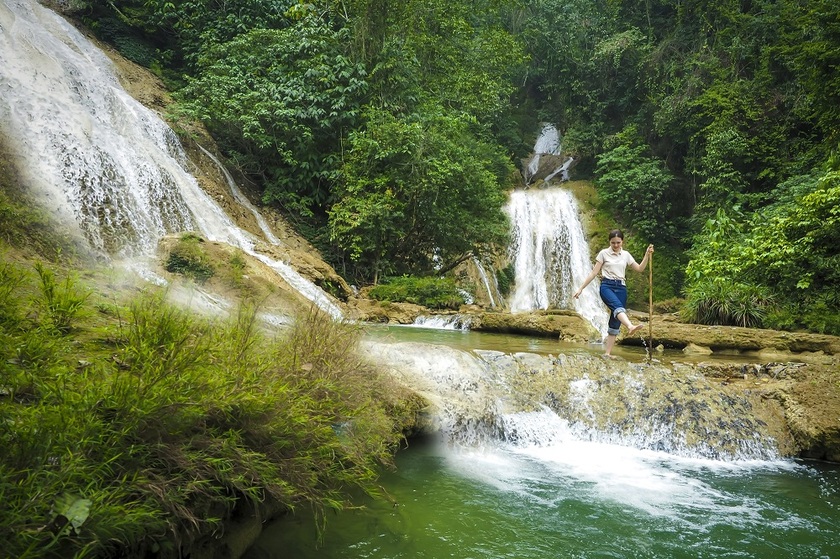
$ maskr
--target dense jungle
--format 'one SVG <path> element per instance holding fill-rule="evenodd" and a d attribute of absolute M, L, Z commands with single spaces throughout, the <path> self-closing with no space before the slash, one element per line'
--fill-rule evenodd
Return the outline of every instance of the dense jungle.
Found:
<path fill-rule="evenodd" d="M 557 126 L 565 154 L 575 159 L 570 176 L 591 212 L 587 231 L 593 252 L 607 245 L 607 230 L 622 227 L 631 253 L 641 255 L 648 242 L 656 245 L 652 300 L 658 312 L 675 314 L 674 324 L 743 326 L 798 333 L 840 335 L 840 258 L 836 250 L 840 218 L 840 6 L 827 0 L 727 1 L 482 0 L 458 2 L 434 0 L 241 0 L 43 0 L 88 35 L 154 74 L 167 89 L 152 101 L 185 142 L 208 133 L 226 165 L 259 200 L 264 215 L 278 215 L 303 239 L 297 251 L 322 256 L 336 277 L 311 264 L 320 287 L 340 300 L 350 294 L 453 313 L 466 303 L 457 267 L 475 257 L 492 262 L 500 291 L 512 284 L 505 252 L 511 230 L 502 208 L 510 190 L 523 187 L 522 166 L 544 122 Z M 267 281 L 263 267 L 241 251 L 188 234 L 162 240 L 166 270 L 244 301 L 225 321 L 185 311 L 162 292 L 90 260 L 23 194 L 28 177 L 14 162 L 15 147 L 0 135 L 0 442 L 0 536 L 10 557 L 241 557 L 254 537 L 226 539 L 238 523 L 260 522 L 291 511 L 310 510 L 320 535 L 333 511 L 354 509 L 358 494 L 382 496 L 378 478 L 411 433 L 428 403 L 359 354 L 360 326 L 333 320 Z M 729 390 L 742 381 L 773 414 L 797 413 L 802 419 L 787 456 L 834 457 L 838 444 L 836 353 L 819 347 L 818 372 L 781 365 L 722 367 L 712 375 Z M 297 321 L 276 329 L 260 327 L 261 313 L 275 305 Z M 647 302 L 647 284 L 630 282 L 631 300 Z M 771 397 L 754 389 L 759 383 L 779 381 Z"/>
<path fill-rule="evenodd" d="M 348 0 L 319 2 L 121 1 L 103 3 L 72 0 L 68 12 L 127 57 L 157 72 L 177 95 L 177 113 L 204 122 L 228 159 L 259 189 L 264 204 L 277 206 L 351 284 L 360 286 L 445 272 L 470 255 L 486 255 L 503 246 L 508 229 L 501 208 L 506 191 L 522 183 L 515 166 L 530 150 L 540 122 L 554 123 L 561 132 L 564 151 L 576 159 L 571 178 L 593 180 L 596 186 L 603 224 L 593 232 L 593 247 L 606 246 L 606 231 L 617 225 L 629 231 L 631 253 L 650 242 L 657 245 L 656 300 L 677 299 L 690 321 L 838 333 L 838 256 L 834 250 L 840 197 L 837 171 L 840 41 L 837 5 L 828 1 L 479 1 L 473 2 Z"/>

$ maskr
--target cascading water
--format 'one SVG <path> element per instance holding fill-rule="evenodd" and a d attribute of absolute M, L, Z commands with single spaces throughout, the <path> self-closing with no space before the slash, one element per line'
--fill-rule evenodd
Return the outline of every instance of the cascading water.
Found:
<path fill-rule="evenodd" d="M 509 301 L 510 311 L 515 312 L 554 308 L 574 309 L 592 324 L 602 336 L 606 334 L 607 318 L 595 288 L 587 288 L 576 301 L 572 296 L 577 286 L 582 284 L 592 267 L 576 201 L 570 191 L 556 187 L 535 189 L 518 189 L 511 193 L 506 209 L 513 227 L 509 256 L 515 271 L 515 287 Z M 533 156 L 528 165 L 528 176 L 538 172 L 540 155 L 558 155 L 561 150 L 557 131 L 553 126 L 545 125 L 536 143 Z M 562 162 L 559 169 L 550 170 L 547 176 L 552 177 L 569 164 L 568 160 Z"/>
<path fill-rule="evenodd" d="M 497 307 L 496 301 L 493 295 L 494 290 L 491 287 L 488 276 L 484 267 L 481 262 L 477 257 L 473 257 L 473 262 L 478 272 L 487 293 L 491 308 Z M 498 286 L 496 286 L 496 291 L 498 291 Z"/>
<path fill-rule="evenodd" d="M 284 518 L 269 526 L 244 559 L 284 557 L 396 559 L 406 557 L 515 557 L 519 559 L 630 557 L 693 559 L 700 557 L 733 557 L 755 559 L 770 557 L 833 557 L 839 543 L 836 527 L 840 502 L 840 469 L 780 459 L 767 425 L 756 418 L 756 407 L 765 405 L 757 393 L 730 391 L 683 365 L 642 365 L 609 361 L 582 352 L 554 357 L 525 353 L 509 354 L 486 350 L 467 352 L 424 343 L 367 344 L 370 354 L 430 402 L 424 416 L 442 435 L 440 443 L 424 445 L 415 441 L 396 457 L 397 469 L 383 474 L 379 481 L 387 498 L 368 502 L 365 509 L 336 515 L 324 532 L 316 531 L 313 521 Z"/>
<path fill-rule="evenodd" d="M 285 263 L 267 256 L 256 251 L 251 247 L 241 247 L 247 252 L 270 267 L 282 277 L 285 281 L 308 299 L 317 304 L 319 308 L 328 312 L 335 318 L 339 318 L 342 314 L 340 309 L 330 301 L 326 294 L 315 285 L 295 271 L 292 267 Z M 199 146 L 202 151 L 218 166 L 226 180 L 229 188 L 236 201 L 251 212 L 258 224 L 262 233 L 270 244 L 277 246 L 282 244 L 270 228 L 262 215 L 258 210 L 242 192 L 229 172 L 215 156 L 204 148 Z"/>
<path fill-rule="evenodd" d="M 478 442 L 522 446 L 556 445 L 572 441 L 585 441 L 665 452 L 675 456 L 721 460 L 776 459 L 780 455 L 766 425 L 755 418 L 749 401 L 729 395 L 717 385 L 687 370 L 659 366 L 629 367 L 621 365 L 607 366 L 601 358 L 587 354 L 560 355 L 556 357 L 525 353 L 508 354 L 485 350 L 464 351 L 416 343 L 370 344 L 366 348 L 381 363 L 392 365 L 393 373 L 437 405 L 445 437 L 452 443 L 473 445 Z"/>
<path fill-rule="evenodd" d="M 204 192 L 188 169 L 188 160 L 176 135 L 157 115 L 140 104 L 121 88 L 110 60 L 63 18 L 31 0 L 7 0 L 0 8 L 0 90 L 0 125 L 36 192 L 32 193 L 63 224 L 78 233 L 93 250 L 111 258 L 134 258 L 152 255 L 162 235 L 196 230 L 209 239 L 234 245 L 266 263 L 305 297 L 336 318 L 343 314 L 324 292 L 285 264 L 255 251 L 255 237 L 237 226 L 213 199 Z"/>
<path fill-rule="evenodd" d="M 506 209 L 513 225 L 513 241 L 510 247 L 510 258 L 513 263 L 515 272 L 515 288 L 509 299 L 509 305 L 512 312 L 554 308 L 572 308 L 591 323 L 603 336 L 606 332 L 606 313 L 595 288 L 588 287 L 576 301 L 572 296 L 577 286 L 581 285 L 591 269 L 592 265 L 574 197 L 569 191 L 559 188 L 549 188 L 534 190 L 517 190 L 512 193 Z"/>

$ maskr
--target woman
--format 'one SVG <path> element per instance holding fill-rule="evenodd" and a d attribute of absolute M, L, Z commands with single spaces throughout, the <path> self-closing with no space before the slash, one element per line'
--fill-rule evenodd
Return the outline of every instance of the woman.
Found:
<path fill-rule="evenodd" d="M 578 298 L 583 290 L 596 276 L 601 275 L 600 292 L 600 297 L 610 310 L 610 316 L 608 326 L 608 335 L 605 342 L 605 357 L 612 358 L 611 353 L 622 323 L 627 329 L 630 336 L 642 328 L 643 324 L 633 324 L 626 312 L 627 291 L 625 284 L 625 272 L 628 265 L 635 271 L 642 272 L 646 267 L 654 248 L 652 244 L 648 246 L 644 257 L 641 263 L 637 263 L 630 253 L 622 249 L 624 235 L 620 230 L 616 229 L 609 232 L 609 241 L 610 247 L 600 251 L 596 257 L 596 262 L 592 271 L 575 294 L 574 298 Z"/>

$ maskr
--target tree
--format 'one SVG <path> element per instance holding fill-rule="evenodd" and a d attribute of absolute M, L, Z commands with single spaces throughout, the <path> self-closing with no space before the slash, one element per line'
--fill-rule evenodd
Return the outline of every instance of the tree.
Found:
<path fill-rule="evenodd" d="M 647 239 L 655 239 L 670 240 L 675 234 L 676 226 L 671 213 L 674 178 L 663 162 L 647 154 L 646 149 L 637 136 L 635 129 L 631 127 L 613 138 L 608 150 L 597 157 L 596 184 L 599 194 L 603 200 L 624 222 L 632 225 L 633 229 Z"/>
<path fill-rule="evenodd" d="M 504 184 L 512 170 L 509 163 L 493 144 L 477 138 L 471 122 L 463 117 L 428 110 L 408 118 L 399 118 L 385 111 L 371 109 L 364 129 L 350 134 L 334 205 L 329 212 L 329 227 L 332 240 L 354 265 L 357 275 L 365 280 L 374 280 L 383 274 L 397 274 L 420 270 L 432 271 L 437 263 L 444 266 L 470 252 L 478 253 L 495 243 L 505 243 L 508 229 L 506 219 L 501 209 L 504 199 Z"/>
<path fill-rule="evenodd" d="M 318 15 L 306 14 L 294 27 L 280 30 L 252 30 L 231 41 L 211 47 L 197 60 L 198 74 L 180 93 L 179 97 L 187 111 L 205 123 L 231 157 L 263 187 L 263 199 L 267 202 L 278 202 L 288 210 L 309 215 L 326 207 L 330 199 L 331 184 L 338 169 L 341 138 L 355 125 L 367 87 L 364 67 L 349 60 L 344 51 L 348 30 L 332 30 Z"/>

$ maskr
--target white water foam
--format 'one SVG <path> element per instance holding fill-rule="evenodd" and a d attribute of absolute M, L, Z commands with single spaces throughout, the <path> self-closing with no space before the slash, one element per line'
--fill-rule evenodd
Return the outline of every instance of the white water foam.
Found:
<path fill-rule="evenodd" d="M 802 467 L 788 461 L 771 460 L 720 461 L 694 457 L 689 458 L 626 446 L 581 440 L 565 421 L 549 410 L 519 413 L 506 417 L 507 428 L 516 434 L 513 441 L 479 448 L 454 447 L 443 451 L 451 468 L 470 479 L 474 479 L 501 491 L 517 493 L 524 499 L 543 505 L 556 506 L 559 501 L 568 498 L 609 502 L 628 511 L 634 510 L 652 517 L 666 517 L 692 524 L 736 523 L 742 526 L 759 526 L 766 522 L 763 503 L 734 499 L 724 491 L 712 487 L 702 479 L 709 476 L 742 478 L 756 472 L 791 471 Z M 787 525 L 802 527 L 805 522 L 802 518 L 786 518 Z M 551 487 L 551 494 L 546 494 L 546 486 Z"/>
<path fill-rule="evenodd" d="M 408 326 L 445 330 L 456 330 L 467 331 L 470 327 L 471 318 L 460 314 L 453 315 L 425 315 L 419 316 L 415 319 L 414 323 Z"/>

